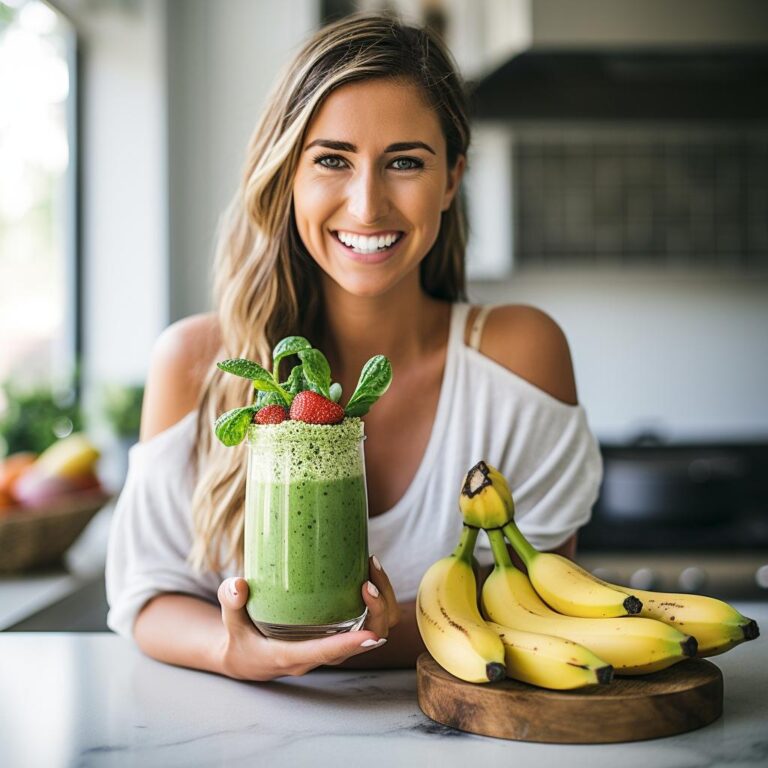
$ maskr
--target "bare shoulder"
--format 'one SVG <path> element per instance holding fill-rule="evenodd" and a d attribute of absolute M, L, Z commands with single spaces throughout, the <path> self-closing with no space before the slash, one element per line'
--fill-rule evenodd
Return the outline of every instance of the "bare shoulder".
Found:
<path fill-rule="evenodd" d="M 219 324 L 215 313 L 205 313 L 187 317 L 172 324 L 160 334 L 153 348 L 142 409 L 141 428 L 141 441 L 146 440 L 172 426 L 197 407 L 203 384 L 221 346 Z"/>
<path fill-rule="evenodd" d="M 553 318 L 540 309 L 526 305 L 507 305 L 495 307 L 488 315 L 480 344 L 480 352 L 540 389 L 565 403 L 574 405 L 578 402 L 572 361 L 568 342 L 564 332 Z"/>

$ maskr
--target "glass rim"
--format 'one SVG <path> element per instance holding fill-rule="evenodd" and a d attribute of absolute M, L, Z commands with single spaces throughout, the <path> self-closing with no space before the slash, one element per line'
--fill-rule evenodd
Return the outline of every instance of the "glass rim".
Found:
<path fill-rule="evenodd" d="M 246 442 L 250 445 L 264 441 L 275 442 L 299 442 L 307 439 L 314 430 L 318 437 L 324 437 L 330 434 L 327 430 L 340 430 L 333 437 L 345 443 L 359 443 L 365 441 L 367 437 L 365 433 L 365 423 L 358 417 L 346 417 L 358 419 L 359 423 L 359 429 L 353 432 L 350 424 L 341 423 L 332 425 L 313 424 L 291 420 L 276 425 L 251 423 L 248 427 L 246 434 Z M 283 426 L 288 422 L 295 424 L 301 424 L 293 431 L 289 431 Z"/>

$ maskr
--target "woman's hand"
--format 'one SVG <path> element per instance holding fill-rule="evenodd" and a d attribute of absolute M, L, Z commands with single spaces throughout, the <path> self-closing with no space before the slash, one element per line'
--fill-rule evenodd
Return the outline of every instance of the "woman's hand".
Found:
<path fill-rule="evenodd" d="M 362 585 L 362 597 L 368 609 L 368 613 L 363 630 L 336 634 L 327 638 L 299 641 L 286 641 L 267 638 L 260 633 L 250 619 L 245 608 L 248 597 L 248 585 L 244 578 L 231 578 L 222 582 L 218 591 L 222 620 L 227 634 L 219 651 L 221 671 L 228 676 L 239 680 L 265 681 L 288 675 L 299 676 L 321 665 L 337 665 L 351 657 L 378 648 L 386 642 L 390 630 L 400 619 L 400 610 L 389 580 L 374 555 L 369 561 L 369 581 Z"/>

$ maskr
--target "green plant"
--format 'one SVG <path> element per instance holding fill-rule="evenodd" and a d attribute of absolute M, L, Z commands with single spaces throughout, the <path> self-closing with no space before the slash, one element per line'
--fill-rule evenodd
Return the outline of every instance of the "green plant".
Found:
<path fill-rule="evenodd" d="M 83 423 L 82 412 L 73 389 L 57 390 L 51 387 L 37 385 L 31 388 L 24 388 L 9 381 L 0 385 L 5 401 L 5 408 L 0 415 L 0 454 L 10 454 L 21 451 L 41 452 L 54 443 L 57 439 L 75 431 L 81 431 Z"/>
<path fill-rule="evenodd" d="M 135 437 L 139 432 L 144 389 L 143 385 L 125 385 L 111 384 L 104 387 L 103 402 L 103 413 L 115 434 L 119 437 L 124 438 Z"/>

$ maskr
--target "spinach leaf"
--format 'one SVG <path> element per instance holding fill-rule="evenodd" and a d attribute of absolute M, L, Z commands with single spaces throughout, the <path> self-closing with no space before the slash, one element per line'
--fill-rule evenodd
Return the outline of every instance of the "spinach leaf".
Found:
<path fill-rule="evenodd" d="M 229 359 L 216 364 L 223 371 L 251 380 L 255 389 L 267 392 L 275 392 L 280 396 L 281 404 L 290 406 L 293 398 L 291 394 L 282 388 L 268 371 L 257 363 L 246 359 Z"/>
<path fill-rule="evenodd" d="M 345 415 L 350 416 L 364 416 L 370 408 L 389 388 L 392 378 L 392 370 L 390 361 L 384 355 L 377 355 L 369 360 L 363 367 L 357 386 L 345 409 Z"/>
<path fill-rule="evenodd" d="M 316 349 L 306 349 L 298 353 L 303 365 L 303 374 L 307 384 L 311 390 L 316 392 L 326 398 L 330 400 L 330 394 L 329 390 L 331 381 L 331 373 L 328 361 L 322 352 Z"/>
<path fill-rule="evenodd" d="M 239 444 L 244 438 L 248 428 L 252 420 L 253 414 L 260 408 L 256 404 L 244 407 L 236 408 L 226 412 L 218 417 L 214 425 L 214 430 L 217 437 L 225 446 L 233 446 Z"/>
<path fill-rule="evenodd" d="M 307 388 L 303 372 L 303 365 L 296 365 L 293 368 L 286 382 L 283 382 L 282 386 L 294 396 Z"/>
<path fill-rule="evenodd" d="M 333 402 L 338 403 L 341 397 L 342 393 L 342 387 L 340 383 L 336 382 L 331 385 L 329 390 L 330 398 Z"/>
<path fill-rule="evenodd" d="M 259 409 L 268 405 L 278 405 L 285 406 L 286 404 L 284 398 L 277 392 L 274 391 L 270 392 L 262 391 L 258 393 L 256 402 L 259 408 Z"/>
<path fill-rule="evenodd" d="M 271 374 L 265 369 L 257 363 L 246 359 L 238 358 L 240 359 L 229 359 L 217 363 L 217 367 L 223 371 L 233 374 L 240 377 L 252 380 L 256 389 L 274 389 L 275 382 Z M 257 382 L 264 382 L 266 386 L 258 386 Z"/>
<path fill-rule="evenodd" d="M 280 361 L 285 357 L 290 355 L 297 354 L 302 350 L 311 349 L 311 344 L 306 338 L 299 336 L 290 336 L 281 340 L 275 347 L 273 351 L 273 365 L 272 372 L 276 378 L 278 375 Z"/>

